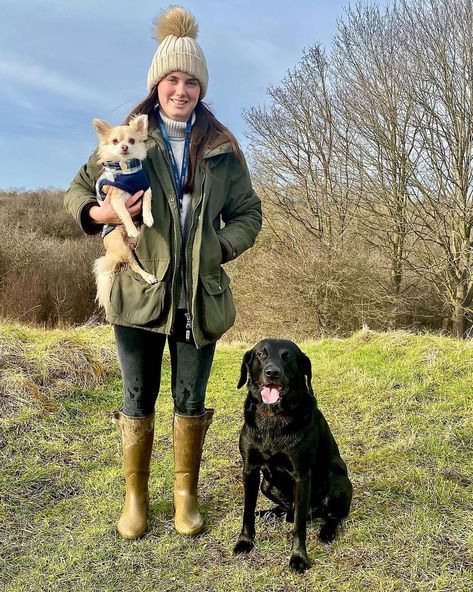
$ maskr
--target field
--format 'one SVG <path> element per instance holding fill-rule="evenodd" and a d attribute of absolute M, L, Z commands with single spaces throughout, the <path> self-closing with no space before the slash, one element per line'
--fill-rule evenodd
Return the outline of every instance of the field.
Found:
<path fill-rule="evenodd" d="M 336 541 L 328 547 L 317 541 L 318 523 L 308 527 L 308 551 L 313 567 L 301 576 L 288 571 L 291 525 L 281 520 L 257 519 L 256 549 L 246 557 L 234 557 L 231 552 L 241 525 L 242 505 L 241 462 L 237 446 L 245 392 L 236 390 L 242 353 L 248 348 L 241 344 L 219 345 L 208 392 L 208 406 L 217 410 L 207 438 L 201 474 L 200 501 L 208 523 L 207 532 L 193 540 L 178 535 L 173 531 L 171 421 L 168 358 L 157 410 L 157 426 L 152 461 L 150 530 L 143 539 L 133 542 L 122 541 L 114 529 L 123 498 L 119 437 L 109 416 L 121 403 L 121 387 L 111 331 L 108 327 L 88 326 L 73 330 L 42 330 L 0 323 L 0 589 L 6 592 L 53 591 L 200 591 L 222 591 L 421 592 L 470 592 L 473 588 L 473 343 L 439 336 L 362 331 L 346 339 L 328 339 L 300 344 L 312 361 L 317 402 L 331 425 L 355 486 L 352 510 Z M 259 508 L 271 506 L 260 495 Z"/>

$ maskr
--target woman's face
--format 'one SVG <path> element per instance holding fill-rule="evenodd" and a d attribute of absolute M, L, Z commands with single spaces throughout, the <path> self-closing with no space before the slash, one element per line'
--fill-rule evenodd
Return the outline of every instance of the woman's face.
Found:
<path fill-rule="evenodd" d="M 158 84 L 158 99 L 160 107 L 165 116 L 176 121 L 187 122 L 197 104 L 200 94 L 200 85 L 197 79 L 185 73 L 178 71 L 168 73 Z"/>

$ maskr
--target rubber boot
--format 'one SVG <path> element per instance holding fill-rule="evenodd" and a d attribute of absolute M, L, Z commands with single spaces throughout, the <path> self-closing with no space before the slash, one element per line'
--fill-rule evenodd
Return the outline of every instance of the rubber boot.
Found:
<path fill-rule="evenodd" d="M 148 525 L 149 494 L 148 490 L 149 470 L 154 434 L 154 414 L 140 418 L 127 416 L 120 411 L 114 411 L 113 417 L 121 432 L 123 444 L 123 464 L 126 487 L 125 503 L 122 514 L 117 524 L 117 530 L 124 539 L 136 539 L 140 537 L 146 532 Z"/>
<path fill-rule="evenodd" d="M 178 533 L 189 535 L 198 535 L 204 528 L 204 521 L 198 509 L 197 488 L 204 440 L 215 410 L 209 408 L 202 416 L 190 417 L 174 415 L 173 437 L 175 482 L 174 491 L 175 519 L 175 528 Z"/>

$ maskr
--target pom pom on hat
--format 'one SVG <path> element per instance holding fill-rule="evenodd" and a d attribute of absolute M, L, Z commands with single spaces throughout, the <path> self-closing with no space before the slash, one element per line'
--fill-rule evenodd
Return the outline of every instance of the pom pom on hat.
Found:
<path fill-rule="evenodd" d="M 194 16 L 186 11 L 182 8 L 177 6 L 173 6 L 162 14 L 160 18 L 155 20 L 156 39 L 160 44 L 169 35 L 177 37 L 191 37 L 196 40 L 198 32 L 198 26 Z"/>
<path fill-rule="evenodd" d="M 199 81 L 201 90 L 200 95 L 201 99 L 205 96 L 208 84 L 208 72 L 205 57 L 196 39 L 198 31 L 198 26 L 194 16 L 181 7 L 173 6 L 163 13 L 155 22 L 156 39 L 159 44 L 148 72 L 147 86 L 149 92 L 167 74 L 174 71 L 182 71 L 194 77 Z"/>

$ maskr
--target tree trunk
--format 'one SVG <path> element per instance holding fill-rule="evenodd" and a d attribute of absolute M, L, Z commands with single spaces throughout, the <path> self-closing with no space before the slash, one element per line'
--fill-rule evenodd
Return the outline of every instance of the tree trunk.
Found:
<path fill-rule="evenodd" d="M 465 335 L 466 322 L 464 305 L 465 293 L 464 287 L 461 283 L 457 288 L 456 293 L 456 297 L 452 307 L 452 333 L 454 337 L 458 338 L 463 339 Z"/>

